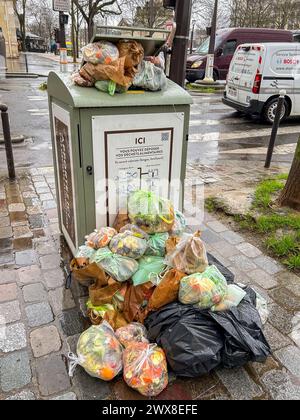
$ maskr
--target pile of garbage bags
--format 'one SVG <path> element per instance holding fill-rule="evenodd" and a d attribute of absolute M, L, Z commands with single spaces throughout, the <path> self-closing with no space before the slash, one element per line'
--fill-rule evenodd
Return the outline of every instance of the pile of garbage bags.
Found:
<path fill-rule="evenodd" d="M 95 87 L 100 91 L 105 92 L 112 96 L 116 93 L 124 93 L 131 87 L 152 91 L 164 90 L 167 85 L 167 79 L 164 70 L 165 65 L 163 53 L 156 57 L 144 57 L 144 50 L 142 45 L 138 42 L 134 40 L 120 40 L 115 43 L 103 40 L 86 45 L 82 50 L 83 58 L 83 63 L 79 71 L 72 75 L 72 79 L 75 84 L 82 87 Z"/>
<path fill-rule="evenodd" d="M 126 384 L 149 398 L 158 395 L 168 386 L 168 365 L 177 376 L 194 377 L 206 374 L 218 367 L 231 368 L 241 366 L 249 362 L 264 362 L 271 352 L 262 330 L 263 324 L 257 307 L 261 308 L 264 319 L 266 314 L 265 302 L 250 288 L 235 284 L 233 274 L 208 253 L 199 231 L 192 234 L 188 232 L 184 215 L 175 210 L 171 202 L 151 192 L 138 190 L 128 196 L 128 213 L 118 215 L 113 227 L 102 227 L 87 236 L 85 244 L 80 247 L 70 266 L 73 280 L 88 288 L 89 292 L 87 311 L 92 327 L 83 333 L 78 342 L 77 355 L 69 354 L 71 376 L 77 364 L 81 365 L 87 373 L 102 380 L 110 381 L 122 372 Z"/>

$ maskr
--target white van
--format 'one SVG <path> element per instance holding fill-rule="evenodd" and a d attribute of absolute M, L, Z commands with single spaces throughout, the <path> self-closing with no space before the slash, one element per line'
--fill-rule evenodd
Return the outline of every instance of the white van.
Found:
<path fill-rule="evenodd" d="M 235 53 L 231 63 L 227 79 L 227 83 L 223 101 L 227 105 L 241 112 L 260 116 L 269 123 L 273 123 L 275 116 L 277 106 L 277 102 L 280 90 L 286 90 L 286 98 L 282 115 L 282 120 L 291 115 L 300 115 L 300 43 L 263 43 L 261 44 L 243 44 L 239 46 Z"/>

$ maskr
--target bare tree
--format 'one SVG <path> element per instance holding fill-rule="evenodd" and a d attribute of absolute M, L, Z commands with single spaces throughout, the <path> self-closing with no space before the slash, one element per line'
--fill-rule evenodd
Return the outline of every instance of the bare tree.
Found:
<path fill-rule="evenodd" d="M 286 206 L 300 211 L 300 153 L 300 136 L 298 142 L 292 166 L 289 175 L 286 185 L 279 198 L 278 202 L 280 206 Z"/>
<path fill-rule="evenodd" d="M 27 0 L 13 0 L 13 4 L 14 10 L 18 19 L 20 27 L 20 31 L 22 40 L 22 50 L 26 52 L 26 8 Z"/>
<path fill-rule="evenodd" d="M 27 26 L 30 31 L 33 32 L 43 38 L 49 43 L 53 35 L 55 27 L 58 25 L 58 18 L 57 13 L 54 12 L 52 8 L 52 2 L 49 0 L 28 0 L 27 13 L 28 18 L 27 21 Z"/>
<path fill-rule="evenodd" d="M 96 16 L 100 15 L 103 17 L 106 15 L 121 15 L 122 12 L 119 5 L 118 0 L 74 0 L 75 5 L 77 6 L 81 14 L 87 25 L 88 29 L 88 36 L 90 40 L 93 35 L 94 31 L 94 27 L 95 21 Z"/>

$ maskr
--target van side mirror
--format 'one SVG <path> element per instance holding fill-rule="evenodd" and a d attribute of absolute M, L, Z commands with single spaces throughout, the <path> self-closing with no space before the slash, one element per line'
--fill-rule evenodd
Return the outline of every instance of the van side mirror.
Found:
<path fill-rule="evenodd" d="M 218 57 L 222 56 L 223 52 L 223 48 L 218 48 L 216 51 L 216 56 Z"/>

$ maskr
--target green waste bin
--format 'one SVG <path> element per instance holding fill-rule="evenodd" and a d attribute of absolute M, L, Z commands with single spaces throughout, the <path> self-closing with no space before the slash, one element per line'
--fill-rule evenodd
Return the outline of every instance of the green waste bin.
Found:
<path fill-rule="evenodd" d="M 70 75 L 51 72 L 48 79 L 48 90 L 54 161 L 56 177 L 58 209 L 61 230 L 73 254 L 84 241 L 85 235 L 100 227 L 112 224 L 129 191 L 140 188 L 155 190 L 159 184 L 164 184 L 163 195 L 172 198 L 177 209 L 182 209 L 183 199 L 183 191 L 178 182 L 183 182 L 185 177 L 190 108 L 193 99 L 186 91 L 170 80 L 166 91 L 156 92 L 139 92 L 135 91 L 116 95 L 112 97 L 93 88 L 74 87 Z M 174 184 L 171 188 L 169 182 Z"/>

